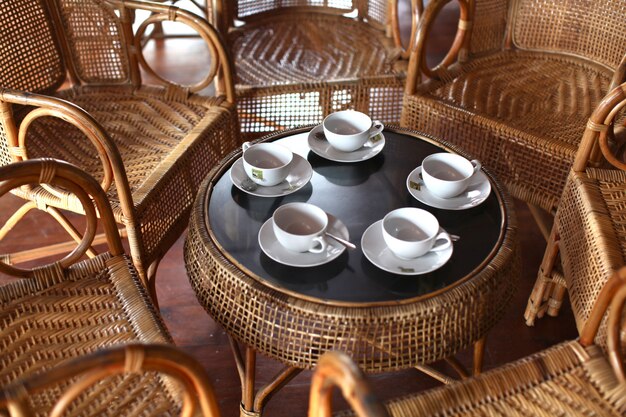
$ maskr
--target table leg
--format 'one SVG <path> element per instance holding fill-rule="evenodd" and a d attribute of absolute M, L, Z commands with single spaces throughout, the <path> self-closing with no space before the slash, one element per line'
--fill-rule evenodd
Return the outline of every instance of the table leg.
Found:
<path fill-rule="evenodd" d="M 255 350 L 247 346 L 246 347 L 245 379 L 244 385 L 244 389 L 242 393 L 242 402 L 244 410 L 254 410 L 254 400 L 255 394 L 254 390 L 255 384 L 256 358 L 256 354 Z M 260 416 L 260 410 L 259 413 Z"/>
<path fill-rule="evenodd" d="M 273 377 L 268 384 L 255 391 L 256 373 L 256 350 L 246 345 L 245 356 L 245 360 L 236 341 L 229 336 L 230 343 L 234 356 L 241 383 L 242 393 L 242 400 L 240 406 L 240 417 L 260 417 L 265 403 L 278 391 L 285 385 L 302 371 L 302 369 L 286 366 Z"/>

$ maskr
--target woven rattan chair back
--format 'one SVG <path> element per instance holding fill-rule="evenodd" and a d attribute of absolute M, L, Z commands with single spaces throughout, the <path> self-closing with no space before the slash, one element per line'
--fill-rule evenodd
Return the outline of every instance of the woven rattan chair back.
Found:
<path fill-rule="evenodd" d="M 234 61 L 239 115 L 243 134 L 250 138 L 278 130 L 321 122 L 326 115 L 337 110 L 354 109 L 370 114 L 371 118 L 398 124 L 408 55 L 404 50 L 401 41 L 397 2 L 388 0 L 350 1 L 278 0 L 244 1 L 213 0 L 209 13 L 210 20 L 221 29 Z M 421 1 L 412 0 L 414 24 Z"/>
<path fill-rule="evenodd" d="M 33 159 L 0 167 L 0 197 L 16 187 L 31 188 L 39 184 L 52 191 L 57 190 L 73 193 L 82 206 L 86 225 L 82 240 L 68 255 L 44 265 L 17 267 L 11 264 L 11 255 L 0 256 L 0 272 L 22 279 L 0 286 L 0 391 L 0 414 L 4 414 L 5 400 L 19 400 L 39 416 L 49 412 L 54 406 L 56 395 L 73 382 L 52 371 L 60 383 L 27 395 L 28 387 L 17 381 L 30 381 L 36 385 L 48 380 L 45 373 L 70 359 L 78 358 L 105 347 L 137 343 L 164 344 L 171 343 L 171 338 L 150 300 L 132 264 L 124 252 L 114 216 L 105 193 L 97 181 L 78 168 L 65 162 L 51 159 Z M 137 372 L 107 380 L 81 393 L 72 405 L 71 415 L 164 415 L 177 413 L 181 406 L 181 388 L 166 376 L 145 372 Z M 108 250 L 91 259 L 83 259 L 95 236 L 98 224 L 105 233 Z M 131 367 L 138 364 L 136 351 L 126 364 Z M 10 411 L 23 416 L 13 405 L 8 405 Z"/>
<path fill-rule="evenodd" d="M 413 43 L 401 124 L 443 137 L 458 145 L 492 169 L 513 195 L 531 205 L 546 238 L 550 231 L 552 216 L 555 212 L 588 118 L 607 92 L 626 80 L 626 25 L 622 24 L 626 5 L 620 0 L 608 0 L 597 2 L 558 0 L 459 0 L 460 18 L 456 39 L 443 61 L 433 68 L 427 67 L 425 58 L 430 28 L 439 12 L 449 0 L 430 1 L 422 17 Z"/>
<path fill-rule="evenodd" d="M 619 1 L 606 1 L 596 2 L 561 0 L 476 0 L 470 46 L 470 53 L 475 54 L 499 50 L 505 42 L 510 42 L 516 48 L 524 50 L 549 51 L 576 55 L 590 59 L 615 70 L 623 59 L 625 52 L 623 46 L 626 42 L 626 32 L 623 23 L 624 4 Z"/>
<path fill-rule="evenodd" d="M 5 1 L 0 4 L 0 13 L 7 18 L 0 27 L 0 61 L 3 69 L 0 73 L 0 86 L 21 90 L 36 92 L 46 94 L 54 91 L 64 83 L 66 76 L 66 70 L 61 51 L 61 47 L 55 34 L 48 8 L 40 1 L 19 2 Z"/>
<path fill-rule="evenodd" d="M 334 352 L 325 355 L 319 362 L 326 370 L 315 375 L 310 399 L 326 399 L 333 383 L 339 385 L 343 391 L 354 395 L 350 402 L 355 414 L 361 416 L 377 416 L 413 417 L 418 416 L 447 417 L 501 415 L 512 416 L 532 416 L 550 417 L 556 415 L 579 416 L 597 415 L 618 417 L 626 414 L 626 378 L 624 372 L 624 362 L 619 341 L 620 331 L 623 327 L 622 318 L 626 316 L 626 267 L 616 272 L 599 293 L 590 319 L 579 340 L 562 343 L 517 361 L 454 384 L 388 401 L 385 405 L 386 411 L 379 408 L 367 385 L 350 360 Z M 610 330 L 608 337 L 609 355 L 605 356 L 600 348 L 593 344 L 599 325 L 608 316 Z M 320 409 L 320 415 L 330 416 L 330 401 L 318 401 L 318 405 L 309 409 Z M 338 414 L 343 417 L 353 415 L 352 411 Z"/>
<path fill-rule="evenodd" d="M 624 134 L 622 113 L 626 105 L 626 82 L 610 92 L 589 119 L 578 153 L 566 183 L 541 267 L 525 313 L 527 323 L 532 325 L 535 319 L 547 313 L 554 316 L 559 312 L 566 290 L 570 297 L 571 305 L 578 328 L 582 330 L 591 314 L 594 303 L 601 289 L 614 272 L 626 264 L 626 164 L 623 160 L 617 138 Z M 611 168 L 589 166 L 595 152 L 600 152 L 606 164 Z M 602 324 L 599 334 L 599 344 L 604 346 L 606 323 Z"/>
<path fill-rule="evenodd" d="M 0 74 L 0 164 L 4 165 L 29 158 L 50 157 L 67 161 L 82 168 L 99 181 L 109 196 L 116 220 L 123 225 L 129 240 L 130 252 L 137 270 L 155 296 L 154 279 L 160 259 L 185 229 L 191 205 L 200 182 L 217 161 L 240 144 L 230 63 L 217 31 L 199 17 L 177 8 L 150 2 L 106 0 L 36 0 L 32 1 L 8 0 L 0 3 L 0 12 L 5 18 L 0 25 L 0 65 L 4 69 Z M 146 61 L 140 45 L 149 26 L 164 21 L 180 22 L 198 32 L 206 44 L 210 55 L 205 76 L 192 85 L 180 85 L 157 74 Z M 43 208 L 52 214 L 76 240 L 79 236 L 60 210 L 81 211 L 74 197 L 34 189 L 18 191 L 18 195 L 30 201 L 30 208 Z M 139 10 L 150 12 L 146 20 L 133 22 Z M 149 85 L 143 82 L 142 74 L 149 76 L 153 83 Z M 7 226 L 0 233 L 2 237 L 11 226 Z"/>
<path fill-rule="evenodd" d="M 86 394 L 97 390 L 118 375 L 131 374 L 137 375 L 155 373 L 167 375 L 169 382 L 177 384 L 183 394 L 180 415 L 185 416 L 200 415 L 208 417 L 219 417 L 219 411 L 213 389 L 200 364 L 190 356 L 172 346 L 159 345 L 130 344 L 125 346 L 106 349 L 86 356 L 74 359 L 45 373 L 16 381 L 0 391 L 0 409 L 7 408 L 11 417 L 27 417 L 41 415 L 40 410 L 33 410 L 27 399 L 33 394 L 56 387 L 55 405 L 49 416 L 76 415 L 70 412 L 82 407 L 91 411 L 88 415 L 96 415 L 100 405 L 98 395 L 85 400 Z M 150 413 L 150 404 L 144 404 L 144 411 Z M 133 401 L 133 398 L 126 398 L 125 401 Z M 164 415 L 171 415 L 162 410 Z"/>

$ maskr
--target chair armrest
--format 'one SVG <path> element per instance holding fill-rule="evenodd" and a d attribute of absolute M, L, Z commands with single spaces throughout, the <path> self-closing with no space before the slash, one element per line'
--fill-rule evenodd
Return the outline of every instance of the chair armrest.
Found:
<path fill-rule="evenodd" d="M 189 92 L 194 93 L 199 91 L 210 85 L 215 81 L 218 94 L 223 94 L 230 103 L 234 103 L 235 97 L 234 82 L 232 72 L 232 66 L 220 34 L 204 18 L 175 6 L 169 6 L 154 2 L 129 0 L 106 0 L 108 4 L 124 12 L 142 10 L 150 12 L 150 16 L 140 23 L 134 35 L 131 27 L 127 27 L 127 41 L 132 45 L 131 49 L 142 69 L 165 85 L 174 88 L 182 89 Z M 164 78 L 153 70 L 147 62 L 143 54 L 142 41 L 146 30 L 149 25 L 165 21 L 178 22 L 184 24 L 197 32 L 205 42 L 210 52 L 210 60 L 208 74 L 196 84 L 185 86 Z"/>
<path fill-rule="evenodd" d="M 615 167 L 626 171 L 626 164 L 614 155 L 609 143 L 609 139 L 614 137 L 613 129 L 615 120 L 620 111 L 626 106 L 626 81 L 609 92 L 598 105 L 589 119 L 572 168 L 575 171 L 583 171 L 590 161 L 597 160 L 597 146 L 608 162 Z"/>
<path fill-rule="evenodd" d="M 3 119 L 3 123 L 13 132 L 8 132 L 9 147 L 13 149 L 15 161 L 27 159 L 28 157 L 25 145 L 28 128 L 35 119 L 45 116 L 57 117 L 73 125 L 82 132 L 96 149 L 102 164 L 104 175 L 101 185 L 105 193 L 110 187 L 114 178 L 120 200 L 132 201 L 129 185 L 121 156 L 114 142 L 96 120 L 84 110 L 78 106 L 65 100 L 49 96 L 7 89 L 0 89 L 0 115 Z M 7 103 L 36 107 L 27 113 L 17 129 L 11 116 L 11 112 L 7 107 Z"/>
<path fill-rule="evenodd" d="M 382 404 L 373 394 L 362 372 L 346 354 L 339 352 L 327 352 L 319 360 L 312 378 L 309 402 L 309 417 L 331 417 L 331 407 L 332 387 L 338 386 L 346 400 L 359 416 L 378 417 L 388 417 L 389 415 L 386 408 Z"/>
<path fill-rule="evenodd" d="M 197 361 L 174 346 L 151 344 L 153 345 L 132 344 L 103 350 L 67 362 L 42 374 L 34 375 L 24 380 L 18 381 L 0 391 L 0 405 L 5 405 L 11 411 L 11 415 L 35 415 L 26 404 L 26 396 L 57 384 L 67 382 L 78 376 L 83 376 L 72 383 L 64 391 L 56 403 L 52 414 L 61 415 L 73 401 L 88 388 L 104 378 L 119 374 L 130 373 L 159 372 L 174 378 L 182 388 L 183 407 L 180 415 L 193 415 L 199 405 L 201 415 L 217 417 L 219 412 L 213 389 L 201 366 Z"/>
<path fill-rule="evenodd" d="M 64 194 L 70 194 L 76 197 L 81 204 L 86 218 L 86 226 L 85 231 L 78 246 L 61 260 L 47 266 L 30 269 L 22 269 L 8 264 L 5 259 L 0 261 L 0 272 L 16 277 L 29 278 L 35 276 L 39 273 L 62 273 L 57 267 L 64 269 L 77 262 L 83 257 L 93 242 L 98 225 L 99 215 L 106 237 L 110 254 L 114 256 L 122 255 L 124 251 L 113 214 L 107 197 L 103 190 L 95 179 L 77 167 L 66 162 L 52 159 L 34 159 L 10 164 L 0 167 L 0 197 L 19 187 L 35 184 L 59 186 Z"/>
<path fill-rule="evenodd" d="M 422 74 L 430 78 L 439 79 L 438 71 L 444 70 L 457 59 L 463 61 L 467 59 L 472 22 L 471 19 L 471 5 L 469 0 L 457 0 L 460 8 L 460 13 L 457 30 L 454 40 L 446 55 L 441 62 L 432 69 L 428 68 L 426 61 L 426 47 L 430 30 L 442 8 L 452 0 L 433 0 L 427 4 L 422 15 L 419 19 L 417 26 L 410 42 L 410 52 L 409 67 L 407 77 L 407 82 L 405 92 L 408 94 L 414 94 L 416 87 L 421 81 Z"/>
<path fill-rule="evenodd" d="M 399 19 L 398 0 L 391 0 L 391 30 L 395 45 L 402 51 L 401 57 L 404 59 L 409 59 L 415 37 L 418 21 L 423 12 L 424 8 L 422 0 L 411 0 L 411 30 L 409 38 L 409 45 L 405 49 L 401 37 L 401 32 Z"/>

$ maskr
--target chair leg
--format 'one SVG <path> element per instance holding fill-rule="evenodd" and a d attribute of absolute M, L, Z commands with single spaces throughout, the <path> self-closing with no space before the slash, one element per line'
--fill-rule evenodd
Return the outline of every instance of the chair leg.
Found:
<path fill-rule="evenodd" d="M 556 317 L 558 314 L 562 305 L 566 293 L 567 287 L 565 281 L 561 278 L 553 279 L 553 287 L 551 291 L 549 300 L 547 306 L 547 314 L 552 317 Z"/>
<path fill-rule="evenodd" d="M 158 311 L 159 308 L 158 301 L 156 290 L 156 273 L 159 265 L 162 258 L 160 255 L 157 259 L 150 264 L 147 270 L 146 279 L 147 287 L 149 295 Z"/>
<path fill-rule="evenodd" d="M 550 237 L 551 231 L 553 227 L 554 216 L 549 213 L 541 208 L 532 204 L 526 204 L 530 212 L 534 219 L 546 241 L 548 241 Z"/>
<path fill-rule="evenodd" d="M 543 317 L 547 309 L 547 304 L 546 302 L 549 298 L 554 284 L 552 278 L 552 274 L 556 260 L 558 256 L 559 246 L 559 238 L 557 228 L 558 227 L 554 226 L 549 237 L 547 246 L 534 287 L 530 296 L 528 302 L 524 317 L 528 326 L 533 326 L 535 319 Z"/>
<path fill-rule="evenodd" d="M 22 205 L 19 209 L 18 208 L 14 214 L 10 217 L 2 228 L 0 228 L 0 240 L 4 239 L 5 237 L 22 218 L 31 210 L 37 208 L 37 204 L 31 201 L 27 201 L 26 203 Z"/>
<path fill-rule="evenodd" d="M 79 244 L 83 237 L 76 229 L 72 223 L 66 218 L 60 210 L 54 207 L 47 206 L 46 210 L 68 233 L 68 234 Z M 86 253 L 90 258 L 97 256 L 97 253 L 91 246 Z"/>

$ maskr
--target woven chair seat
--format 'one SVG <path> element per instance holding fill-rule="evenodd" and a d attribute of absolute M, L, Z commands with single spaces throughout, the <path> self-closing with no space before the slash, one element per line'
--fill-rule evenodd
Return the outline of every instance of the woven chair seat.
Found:
<path fill-rule="evenodd" d="M 114 141 L 119 150 L 123 160 L 132 194 L 144 187 L 148 178 L 158 169 L 164 169 L 159 164 L 169 156 L 185 150 L 185 139 L 204 118 L 207 123 L 225 116 L 218 106 L 220 100 L 209 97 L 191 104 L 167 97 L 166 89 L 148 88 L 133 91 L 132 87 L 104 87 L 98 88 L 65 90 L 57 94 L 58 97 L 73 102 L 87 111 L 104 127 Z M 102 166 L 95 148 L 91 146 L 84 136 L 77 128 L 68 125 L 59 119 L 48 118 L 38 120 L 29 133 L 27 148 L 30 158 L 51 157 L 64 160 L 80 167 L 99 180 L 103 177 Z M 109 196 L 114 207 L 120 206 L 115 187 L 110 187 Z M 214 152 L 219 155 L 220 144 L 216 142 Z M 62 140 L 56 139 L 59 130 L 64 132 Z M 141 201 L 133 200 L 138 206 Z"/>
<path fill-rule="evenodd" d="M 410 126 L 416 126 L 452 142 L 477 157 L 503 181 L 514 196 L 550 211 L 556 207 L 585 127 L 586 120 L 607 91 L 611 81 L 611 71 L 593 62 L 566 55 L 524 51 L 505 51 L 472 60 L 466 65 L 456 65 L 440 75 L 443 81 L 434 81 L 418 86 L 418 94 L 405 96 L 403 123 Z"/>
<path fill-rule="evenodd" d="M 129 259 L 125 255 L 111 256 L 108 252 L 95 258 L 72 265 L 64 274 L 53 274 L 54 269 L 41 270 L 36 278 L 18 281 L 0 288 L 0 386 L 4 386 L 18 379 L 44 372 L 71 358 L 76 358 L 105 347 L 135 342 L 146 343 L 171 343 L 171 338 L 151 303 Z M 167 380 L 154 374 L 143 373 L 110 379 L 101 383 L 80 397 L 76 404 L 75 412 L 91 415 L 178 415 L 177 393 Z M 56 399 L 55 394 L 60 387 L 53 387 L 29 397 L 30 406 L 41 415 L 46 414 Z M 88 400 L 88 406 L 81 403 Z"/>
<path fill-rule="evenodd" d="M 603 357 L 601 349 L 594 345 L 584 348 L 575 340 L 561 344 L 474 378 L 469 381 L 443 387 L 389 402 L 387 406 L 392 416 L 501 416 L 539 416 L 572 415 L 623 416 L 626 412 L 626 385 L 620 384 L 607 360 Z"/>
<path fill-rule="evenodd" d="M 230 145 L 225 135 L 233 117 L 219 105 L 222 99 L 198 96 L 183 101 L 169 96 L 166 88 L 146 87 L 135 90 L 128 86 L 114 87 L 72 89 L 59 92 L 58 97 L 74 103 L 86 110 L 103 126 L 115 143 L 122 157 L 135 208 L 142 216 L 143 239 L 146 250 L 141 253 L 147 263 L 153 260 L 161 248 L 164 229 L 175 239 L 186 226 L 186 220 L 195 192 L 205 173 L 211 169 L 213 162 L 220 159 Z M 58 118 L 40 118 L 35 121 L 29 130 L 26 145 L 29 158 L 48 157 L 64 160 L 80 167 L 99 181 L 103 176 L 102 165 L 95 147 L 91 145 L 81 131 Z M 40 188 L 30 191 L 16 190 L 17 195 L 57 207 L 64 207 L 77 212 L 83 212 L 80 203 L 71 195 L 64 201 Z M 107 191 L 117 222 L 124 223 L 124 216 L 117 193 L 118 187 L 113 186 Z M 198 140 L 199 135 L 216 138 L 214 140 Z"/>
<path fill-rule="evenodd" d="M 393 44 L 392 40 L 383 36 L 380 30 L 376 30 L 370 25 L 346 17 L 320 13 L 304 13 L 297 16 L 293 14 L 280 15 L 265 19 L 257 23 L 247 25 L 241 30 L 236 29 L 228 35 L 235 62 L 237 84 L 253 87 L 307 83 L 316 83 L 320 81 L 333 81 L 366 77 L 395 76 L 400 52 Z"/>
<path fill-rule="evenodd" d="M 603 286 L 612 274 L 626 263 L 626 172 L 619 170 L 595 169 L 589 168 L 584 172 L 571 172 L 562 199 L 563 203 L 555 220 L 555 225 L 559 231 L 560 239 L 559 248 L 566 286 L 578 328 L 582 329 L 590 314 L 595 300 Z M 599 327 L 596 343 L 602 345 L 606 338 L 606 322 Z"/>

